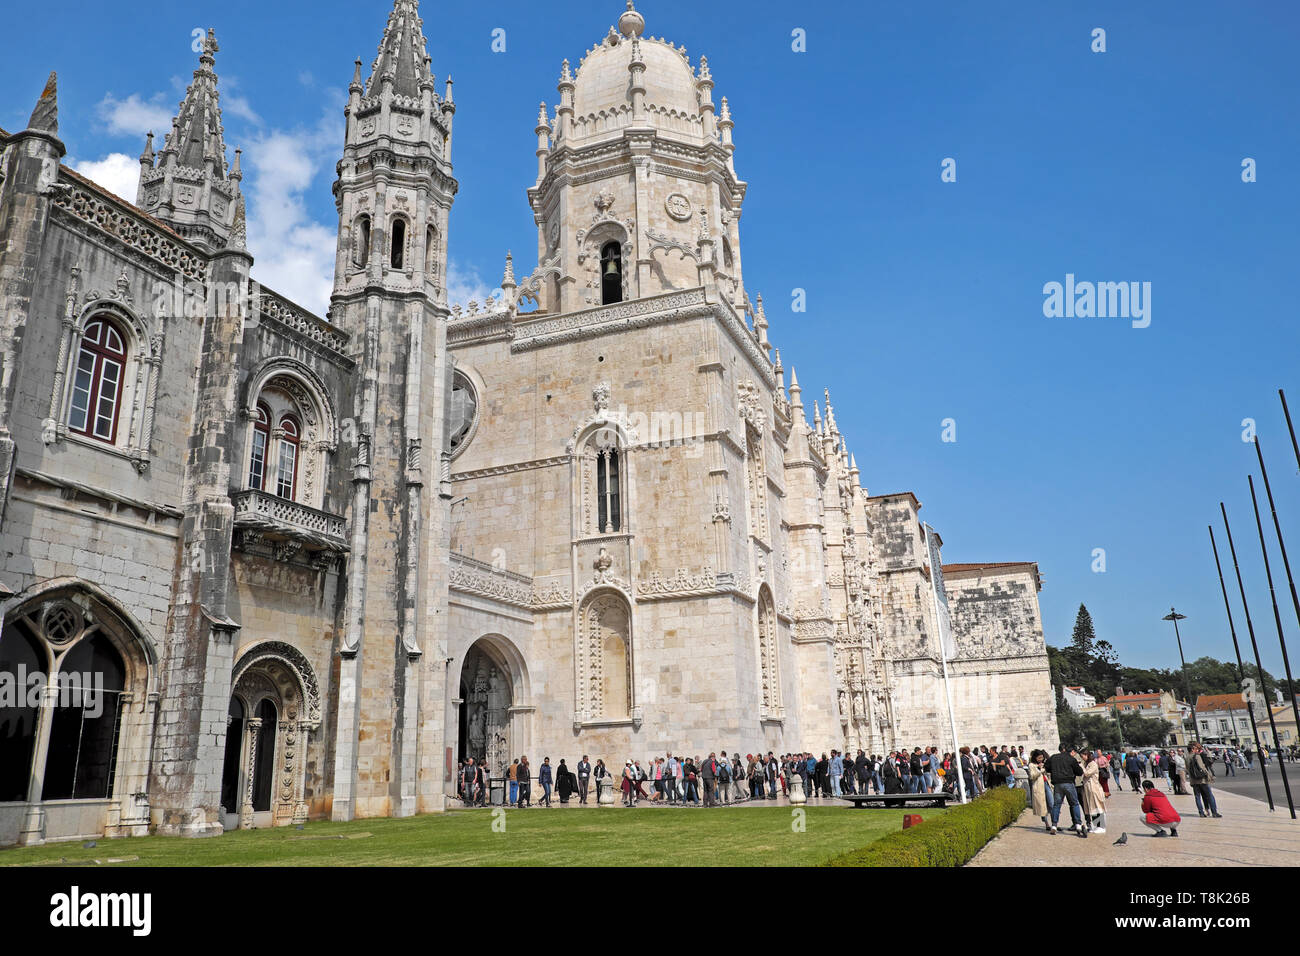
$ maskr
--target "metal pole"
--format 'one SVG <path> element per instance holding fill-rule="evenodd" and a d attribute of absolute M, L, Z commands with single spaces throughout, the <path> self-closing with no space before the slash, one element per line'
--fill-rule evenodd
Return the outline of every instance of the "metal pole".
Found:
<path fill-rule="evenodd" d="M 1284 411 L 1298 467 L 1300 467 L 1300 446 L 1297 442 L 1295 430 L 1293 426 L 1291 418 L 1283 390 L 1279 389 L 1279 394 Z"/>
<path fill-rule="evenodd" d="M 1257 437 L 1255 445 L 1272 517 L 1298 623 L 1300 623 L 1300 603 L 1290 566 L 1260 445 Z M 1287 649 L 1279 618 L 1277 624 L 1285 671 L 1297 728 L 1300 728 L 1300 703 L 1297 699 L 1296 690 L 1289 664 Z M 1277 615 L 1276 601 L 1274 598 L 1274 610 Z M 1261 529 L 1261 545 L 1263 548 L 1263 537 Z M 1272 582 L 1270 577 L 1270 590 L 1272 590 Z M 1267 568 L 1267 556 L 1265 552 L 1266 562 Z M 1258 522 L 1258 509 L 1256 515 Z"/>
<path fill-rule="evenodd" d="M 1225 528 L 1241 597 L 1252 647 L 1271 729 L 1276 738 L 1276 724 L 1271 707 L 1267 707 L 1267 684 L 1245 592 L 1234 543 L 1224 506 L 1221 501 L 1221 510 L 1225 523 Z M 1278 762 L 1292 820 L 1296 818 L 1296 812 L 1283 760 Z M 1265 767 L 1261 757 L 1261 768 Z M 1255 741 L 1258 748 L 1258 736 Z"/>
<path fill-rule="evenodd" d="M 1197 742 L 1201 742 L 1195 706 L 1191 693 L 1185 658 L 1177 622 L 1187 616 L 1178 614 L 1172 606 L 1171 613 L 1162 619 L 1172 621 L 1174 624 L 1184 679 L 1185 690 L 1192 713 L 1193 727 Z"/>
<path fill-rule="evenodd" d="M 1238 664 L 1239 678 L 1243 692 L 1245 688 L 1245 672 L 1227 593 L 1216 543 L 1212 526 L 1207 526 L 1209 531 L 1226 610 L 1229 622 L 1231 636 Z M 1276 809 L 1269 782 L 1266 767 L 1261 760 L 1261 767 L 1266 794 L 1271 811 Z M 1258 729 L 1254 712 L 1247 700 L 1247 708 L 1252 731 L 1252 739 L 1258 740 Z M 1225 774 L 1227 761 L 1231 758 L 1225 754 Z M 1224 516 L 1226 527 L 1226 510 Z"/>
<path fill-rule="evenodd" d="M 967 798 L 960 758 L 960 747 L 955 724 L 955 713 L 953 708 L 944 635 L 942 631 L 943 617 L 939 599 L 938 580 L 941 569 L 937 566 L 938 560 L 938 549 L 932 545 L 931 536 L 936 533 L 929 525 L 925 524 L 926 541 L 932 567 L 930 577 L 936 626 L 939 630 L 937 636 L 941 654 L 943 680 L 957 767 L 957 777 L 961 803 L 966 804 Z"/>

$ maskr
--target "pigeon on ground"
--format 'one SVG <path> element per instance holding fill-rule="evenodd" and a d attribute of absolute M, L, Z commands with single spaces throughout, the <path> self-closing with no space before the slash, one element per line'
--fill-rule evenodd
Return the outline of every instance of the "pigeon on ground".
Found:
<path fill-rule="evenodd" d="M 1122 832 L 1119 838 L 1112 844 L 1115 846 L 1122 846 L 1127 844 L 1128 840 L 1128 836 L 1127 832 Z"/>
<path fill-rule="evenodd" d="M 83 848 L 89 849 L 97 847 L 97 842 L 92 840 L 83 844 Z"/>

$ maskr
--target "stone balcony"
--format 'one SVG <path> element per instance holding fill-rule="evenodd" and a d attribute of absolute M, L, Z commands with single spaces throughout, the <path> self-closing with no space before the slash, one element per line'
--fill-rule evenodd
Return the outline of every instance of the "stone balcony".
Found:
<path fill-rule="evenodd" d="M 323 558 L 348 552 L 345 518 L 260 491 L 247 490 L 232 497 L 235 512 L 234 523 L 240 534 L 241 545 L 247 550 L 260 545 L 270 545 L 278 559 L 285 560 L 300 551 L 317 553 Z"/>

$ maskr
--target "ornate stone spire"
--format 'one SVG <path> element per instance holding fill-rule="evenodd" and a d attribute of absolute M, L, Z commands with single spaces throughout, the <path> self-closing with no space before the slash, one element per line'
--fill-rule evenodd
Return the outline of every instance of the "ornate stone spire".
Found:
<path fill-rule="evenodd" d="M 49 75 L 47 82 L 27 124 L 28 129 L 46 132 L 57 135 L 58 129 L 57 82 L 57 73 L 52 71 Z"/>
<path fill-rule="evenodd" d="M 419 98 L 422 82 L 433 82 L 428 67 L 429 60 L 417 0 L 396 0 L 385 28 L 365 91 L 366 96 L 380 95 L 385 80 L 391 81 L 391 90 L 394 94 L 415 98 Z"/>
<path fill-rule="evenodd" d="M 213 30 L 209 29 L 200 53 L 199 64 L 164 143 L 154 159 L 151 134 L 142 157 L 137 204 L 170 225 L 192 241 L 212 251 L 227 246 L 234 223 L 242 173 L 238 167 L 228 174 L 214 54 L 220 50 Z"/>
<path fill-rule="evenodd" d="M 831 435 L 837 435 L 838 433 L 828 389 L 824 389 L 824 393 L 826 408 L 826 419 L 827 433 Z"/>
<path fill-rule="evenodd" d="M 501 286 L 506 293 L 508 299 L 510 294 L 517 286 L 514 273 L 512 253 L 508 249 L 506 259 L 504 275 Z"/>
<path fill-rule="evenodd" d="M 791 371 L 791 381 L 789 392 L 792 410 L 796 413 L 799 420 L 803 420 L 803 405 L 801 396 L 802 390 L 798 383 L 796 370 L 792 366 Z"/>

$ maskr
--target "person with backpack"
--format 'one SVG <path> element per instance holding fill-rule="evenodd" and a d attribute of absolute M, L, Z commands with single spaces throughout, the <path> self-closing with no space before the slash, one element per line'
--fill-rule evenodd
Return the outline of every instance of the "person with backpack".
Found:
<path fill-rule="evenodd" d="M 724 750 L 716 766 L 718 795 L 715 799 L 715 805 L 730 803 L 731 765 Z"/>

